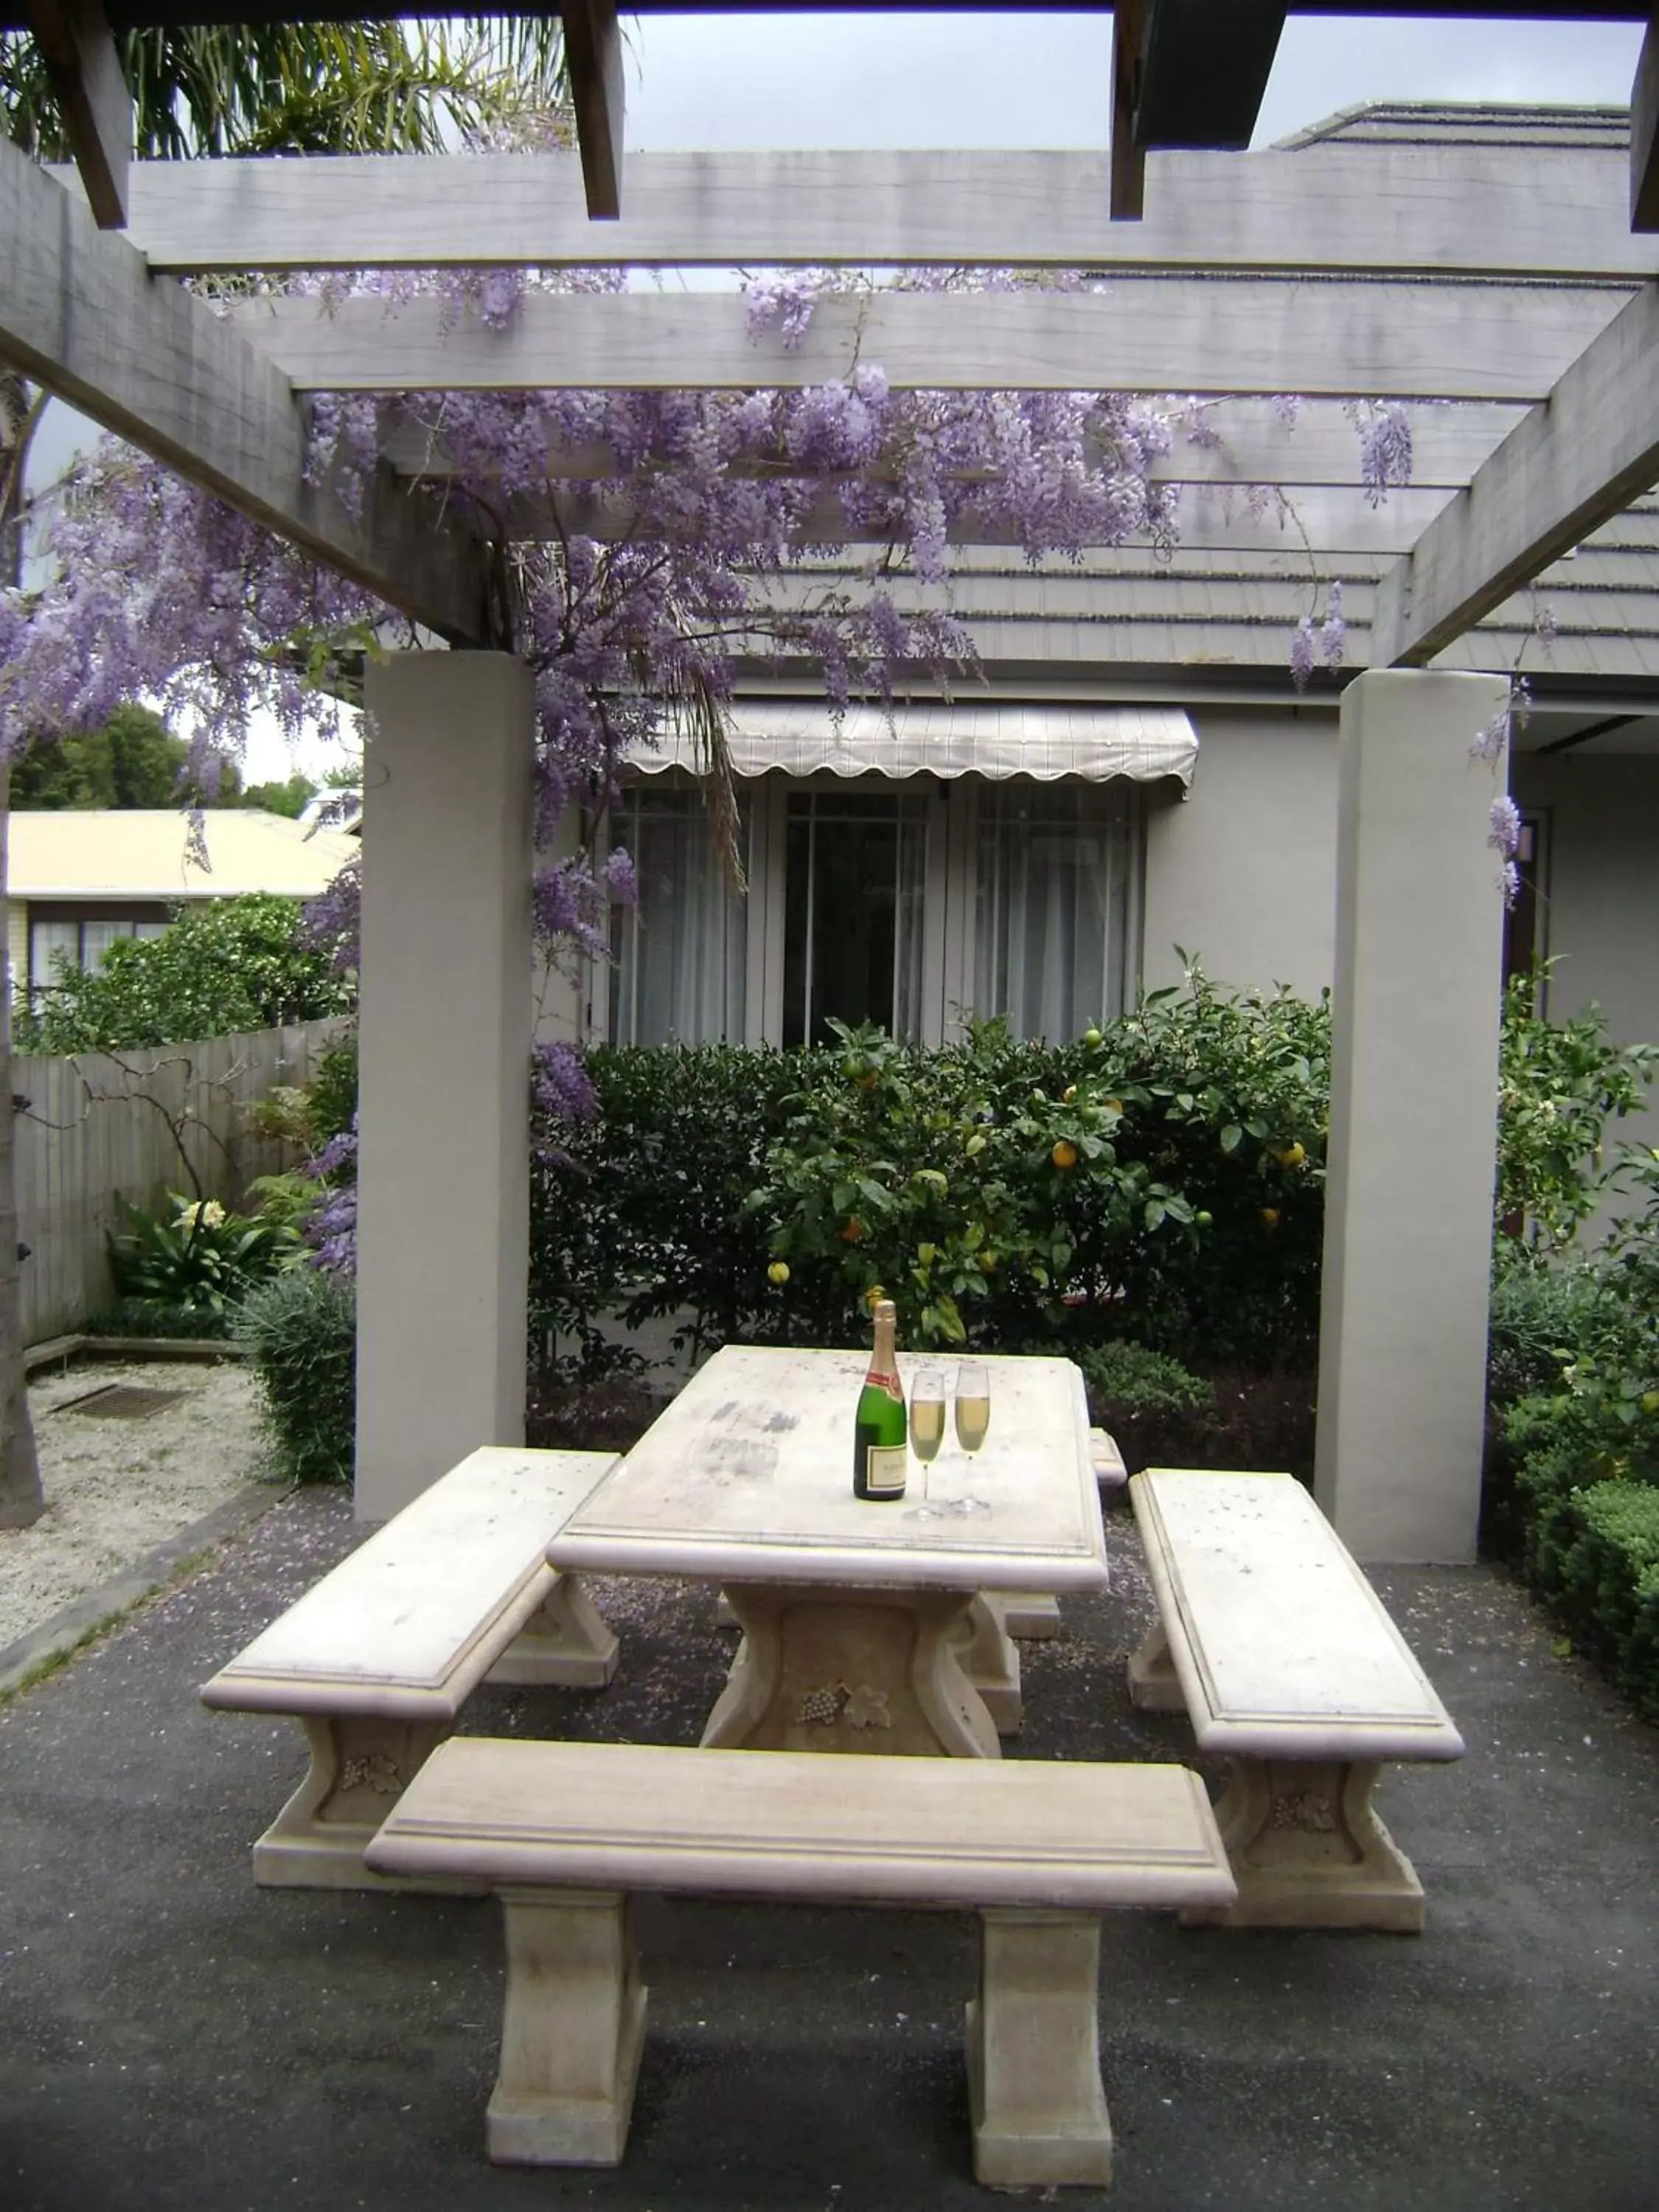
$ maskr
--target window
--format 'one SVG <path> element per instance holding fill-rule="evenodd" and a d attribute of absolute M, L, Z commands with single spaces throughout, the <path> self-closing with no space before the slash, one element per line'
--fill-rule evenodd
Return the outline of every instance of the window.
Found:
<path fill-rule="evenodd" d="M 52 907 L 32 902 L 29 907 L 28 987 L 31 998 L 50 987 L 54 978 L 54 963 L 59 957 L 69 967 L 94 969 L 101 966 L 111 945 L 121 938 L 159 938 L 167 927 L 167 909 L 159 904 L 118 914 L 106 907 Z"/>
<path fill-rule="evenodd" d="M 825 1042 L 828 1020 L 875 1023 L 903 1041 L 921 1035 L 922 945 L 928 793 L 908 787 L 882 791 L 793 791 L 788 795 L 785 858 L 782 1045 Z"/>
<path fill-rule="evenodd" d="M 1018 1037 L 1072 1038 L 1097 1018 L 1121 1012 L 1134 993 L 1139 799 L 1133 785 L 929 777 L 790 780 L 778 772 L 741 786 L 744 842 L 752 884 L 747 900 L 733 895 L 721 874 L 698 787 L 672 771 L 629 788 L 612 816 L 611 841 L 631 852 L 639 883 L 639 903 L 613 918 L 608 1035 L 617 1044 L 763 1041 L 787 1048 L 824 1042 L 830 1020 L 875 1023 L 902 1041 L 935 1045 L 951 1034 L 957 1008 L 1006 1017 Z"/>
<path fill-rule="evenodd" d="M 609 1000 L 611 1042 L 623 1045 L 740 1041 L 744 1036 L 746 947 L 746 904 L 723 875 L 702 794 L 695 785 L 678 782 L 637 786 L 626 790 L 611 816 L 611 841 L 631 854 L 638 883 L 638 902 L 614 912 Z M 740 799 L 740 817 L 746 827 L 747 805 Z"/>
<path fill-rule="evenodd" d="M 1015 1036 L 1057 1042 L 1073 1037 L 1097 1018 L 1121 1012 L 1130 991 L 1129 959 L 1133 802 L 1129 787 L 1121 782 L 989 783 L 979 793 L 975 908 L 974 1003 L 976 1012 L 1006 1016 Z"/>

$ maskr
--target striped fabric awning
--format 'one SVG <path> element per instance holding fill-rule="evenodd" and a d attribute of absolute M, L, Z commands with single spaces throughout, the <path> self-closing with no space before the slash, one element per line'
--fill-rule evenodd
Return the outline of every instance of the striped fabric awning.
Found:
<path fill-rule="evenodd" d="M 847 777 L 872 772 L 899 779 L 923 772 L 947 779 L 971 773 L 998 780 L 1022 775 L 1048 782 L 1069 775 L 1099 782 L 1121 776 L 1146 783 L 1170 776 L 1189 786 L 1198 754 L 1198 735 L 1188 715 L 1180 708 L 1066 702 L 1031 705 L 975 702 L 900 704 L 889 714 L 873 704 L 851 705 L 836 727 L 825 702 L 795 699 L 759 700 L 751 697 L 733 705 L 732 750 L 734 769 L 741 776 L 757 776 L 772 769 L 800 776 L 825 769 Z M 630 764 L 647 774 L 695 764 L 684 741 L 667 739 L 657 749 L 635 754 Z"/>

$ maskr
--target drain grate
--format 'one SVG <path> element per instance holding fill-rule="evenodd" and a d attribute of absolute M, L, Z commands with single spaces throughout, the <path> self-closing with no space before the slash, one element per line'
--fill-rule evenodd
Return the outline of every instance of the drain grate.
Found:
<path fill-rule="evenodd" d="M 185 1398 L 186 1391 L 128 1384 L 108 1384 L 58 1409 L 92 1417 L 136 1420 L 149 1418 Z"/>

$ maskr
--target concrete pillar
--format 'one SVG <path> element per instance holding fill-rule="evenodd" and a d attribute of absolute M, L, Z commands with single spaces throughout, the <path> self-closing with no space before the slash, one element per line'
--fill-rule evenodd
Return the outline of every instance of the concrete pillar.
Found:
<path fill-rule="evenodd" d="M 1502 914 L 1498 857 L 1487 845 L 1489 805 L 1504 787 L 1502 768 L 1469 758 L 1469 744 L 1504 702 L 1504 678 L 1390 669 L 1364 673 L 1344 693 L 1340 720 L 1333 1078 L 1323 1279 L 1316 1496 L 1340 1534 L 1362 1561 L 1460 1562 L 1474 1557 L 1479 1506 L 1494 1172 Z"/>
<path fill-rule="evenodd" d="M 356 1511 L 362 1520 L 385 1520 L 477 1446 L 523 1443 L 527 1278 L 532 685 L 526 666 L 494 653 L 438 652 L 396 656 L 368 667 L 360 1058 Z"/>

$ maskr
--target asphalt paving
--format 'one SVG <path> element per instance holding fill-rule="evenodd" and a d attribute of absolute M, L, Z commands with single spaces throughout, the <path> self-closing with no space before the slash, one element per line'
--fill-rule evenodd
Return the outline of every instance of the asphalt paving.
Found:
<path fill-rule="evenodd" d="M 969 1916 L 642 1899 L 638 1929 L 651 2017 L 628 2155 L 616 2169 L 498 2170 L 483 2159 L 483 2111 L 495 2071 L 502 1973 L 500 1918 L 489 1901 L 255 1889 L 248 1849 L 304 1770 L 295 1723 L 203 1710 L 197 1686 L 359 1538 L 342 1493 L 289 1496 L 100 1641 L 0 1708 L 0 2212 L 964 2212 L 997 2201 L 973 2181 L 961 2039 L 977 1937 Z M 1111 2212 L 1655 2212 L 1659 2204 L 1659 1731 L 1644 1723 L 1497 1569 L 1379 1571 L 1376 1583 L 1467 1739 L 1457 1765 L 1389 1769 L 1379 1807 L 1428 1890 L 1423 1936 L 1182 1929 L 1170 1917 L 1124 1911 L 1106 1918 L 1100 1994 L 1103 2068 L 1117 2145 L 1114 2185 L 1030 2196 Z M 466 1709 L 466 1729 L 695 1743 L 732 1650 L 703 1588 L 621 1583 L 597 1586 L 623 1643 L 621 1673 L 605 1693 L 484 1690 Z M 1064 1637 L 1024 1648 L 1027 1726 L 1009 1755 L 1067 1759 L 1192 1758 L 1182 1718 L 1135 1713 L 1123 1693 L 1123 1662 L 1151 1615 L 1132 1522 L 1120 1505 L 1109 1516 L 1113 1591 L 1066 1608 Z"/>

